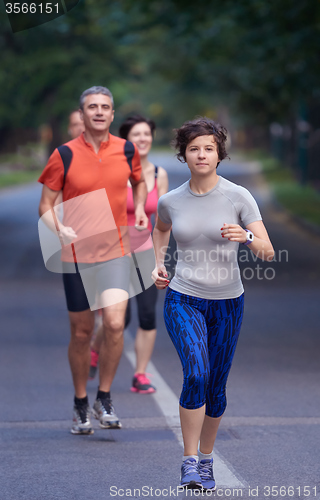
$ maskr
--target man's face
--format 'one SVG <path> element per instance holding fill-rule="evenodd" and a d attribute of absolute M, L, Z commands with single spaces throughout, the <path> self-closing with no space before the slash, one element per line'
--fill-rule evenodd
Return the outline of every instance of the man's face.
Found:
<path fill-rule="evenodd" d="M 78 137 L 84 130 L 84 123 L 81 117 L 80 111 L 75 111 L 70 114 L 69 119 L 69 123 L 68 132 L 72 139 L 74 139 Z"/>
<path fill-rule="evenodd" d="M 99 133 L 107 132 L 114 118 L 114 111 L 112 107 L 112 103 L 110 97 L 103 94 L 92 94 L 87 96 L 86 96 L 82 112 L 82 116 L 85 128 L 90 131 L 95 133 Z"/>

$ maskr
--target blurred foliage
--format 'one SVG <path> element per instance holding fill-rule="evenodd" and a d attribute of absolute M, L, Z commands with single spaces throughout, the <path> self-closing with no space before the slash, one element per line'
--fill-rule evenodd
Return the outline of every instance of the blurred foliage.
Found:
<path fill-rule="evenodd" d="M 193 93 L 204 93 L 207 97 L 211 94 L 236 108 L 249 122 L 268 123 L 273 120 L 280 120 L 294 110 L 297 102 L 320 94 L 319 69 L 318 60 L 320 48 L 320 3 L 313 0 L 298 2 L 291 0 L 278 1 L 274 0 L 227 0 L 223 2 L 198 0 L 198 2 L 145 0 L 135 3 L 137 24 L 136 28 L 140 35 L 141 39 L 147 37 L 149 47 L 156 48 L 151 67 L 153 72 L 159 71 L 171 81 L 177 81 Z M 131 10 L 131 1 L 123 1 L 129 14 Z"/>
<path fill-rule="evenodd" d="M 42 169 L 45 162 L 47 158 L 46 155 L 46 149 L 44 145 L 40 144 L 29 143 L 22 146 L 18 146 L 17 151 L 14 153 L 0 154 L 0 175 L 6 174 L 10 172 L 16 171 L 38 171 Z"/>
<path fill-rule="evenodd" d="M 275 158 L 267 155 L 261 150 L 255 150 L 245 154 L 244 160 L 252 159 L 259 162 L 262 168 L 264 177 L 268 183 L 275 198 L 281 206 L 294 216 L 299 219 L 320 227 L 320 193 L 311 184 L 305 185 L 301 185 L 298 181 L 293 171 L 288 168 L 281 162 Z"/>
<path fill-rule="evenodd" d="M 114 130 L 125 115 L 134 112 L 144 113 L 154 118 L 161 127 L 157 138 L 161 141 L 166 131 L 199 113 L 215 117 L 220 108 L 226 107 L 236 114 L 240 123 L 265 126 L 274 121 L 285 121 L 294 115 L 299 101 L 320 98 L 320 86 L 318 56 L 320 51 L 320 2 L 313 0 L 298 2 L 292 0 L 226 0 L 222 2 L 198 0 L 194 2 L 186 0 L 111 0 L 105 3 L 92 0 L 83 0 L 69 14 L 40 26 L 13 35 L 2 4 L 0 14 L 1 29 L 0 40 L 1 59 L 0 80 L 2 95 L 0 102 L 0 131 L 22 127 L 36 127 L 45 122 L 51 122 L 53 127 L 65 125 L 68 112 L 77 106 L 80 92 L 93 85 L 106 85 L 113 91 L 116 105 L 116 118 Z"/>
<path fill-rule="evenodd" d="M 279 182 L 273 184 L 273 189 L 276 197 L 282 206 L 286 208 L 288 211 L 304 220 L 305 220 L 320 227 L 320 193 L 310 186 L 302 186 L 293 180 L 292 182 Z"/>
<path fill-rule="evenodd" d="M 0 169 L 0 189 L 3 188 L 15 185 L 29 183 L 27 182 L 32 182 L 36 181 L 39 177 L 43 169 L 38 170 L 28 171 L 22 171 L 2 172 Z"/>

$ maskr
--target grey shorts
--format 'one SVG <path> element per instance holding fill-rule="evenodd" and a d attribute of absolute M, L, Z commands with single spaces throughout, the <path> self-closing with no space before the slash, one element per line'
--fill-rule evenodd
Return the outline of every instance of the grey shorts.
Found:
<path fill-rule="evenodd" d="M 68 311 L 73 312 L 78 312 L 90 309 L 95 302 L 97 296 L 101 295 L 105 290 L 112 289 L 118 289 L 123 290 L 129 293 L 130 277 L 130 257 L 126 256 L 119 258 L 104 262 L 89 264 L 80 263 L 76 264 L 63 263 L 63 281 L 67 304 Z M 77 272 L 72 272 L 75 266 Z"/>

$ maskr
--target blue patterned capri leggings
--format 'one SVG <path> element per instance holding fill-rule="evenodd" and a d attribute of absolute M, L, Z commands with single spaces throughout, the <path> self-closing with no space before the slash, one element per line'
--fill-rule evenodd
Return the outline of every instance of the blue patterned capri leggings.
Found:
<path fill-rule="evenodd" d="M 197 409 L 206 404 L 206 414 L 211 417 L 219 417 L 224 413 L 226 406 L 226 385 L 242 323 L 244 299 L 244 294 L 237 298 L 218 300 L 208 300 L 183 294 L 168 288 L 164 305 L 164 317 L 167 330 L 181 360 L 184 377 L 182 392 L 180 398 L 180 405 L 187 409 Z"/>

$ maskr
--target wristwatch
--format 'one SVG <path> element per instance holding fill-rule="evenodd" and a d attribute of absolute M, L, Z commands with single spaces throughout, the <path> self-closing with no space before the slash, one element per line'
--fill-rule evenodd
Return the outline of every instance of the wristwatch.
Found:
<path fill-rule="evenodd" d="M 248 245 L 253 242 L 254 238 L 254 235 L 250 230 L 246 229 L 245 230 L 247 233 L 247 238 L 245 242 L 244 241 L 243 245 Z"/>

